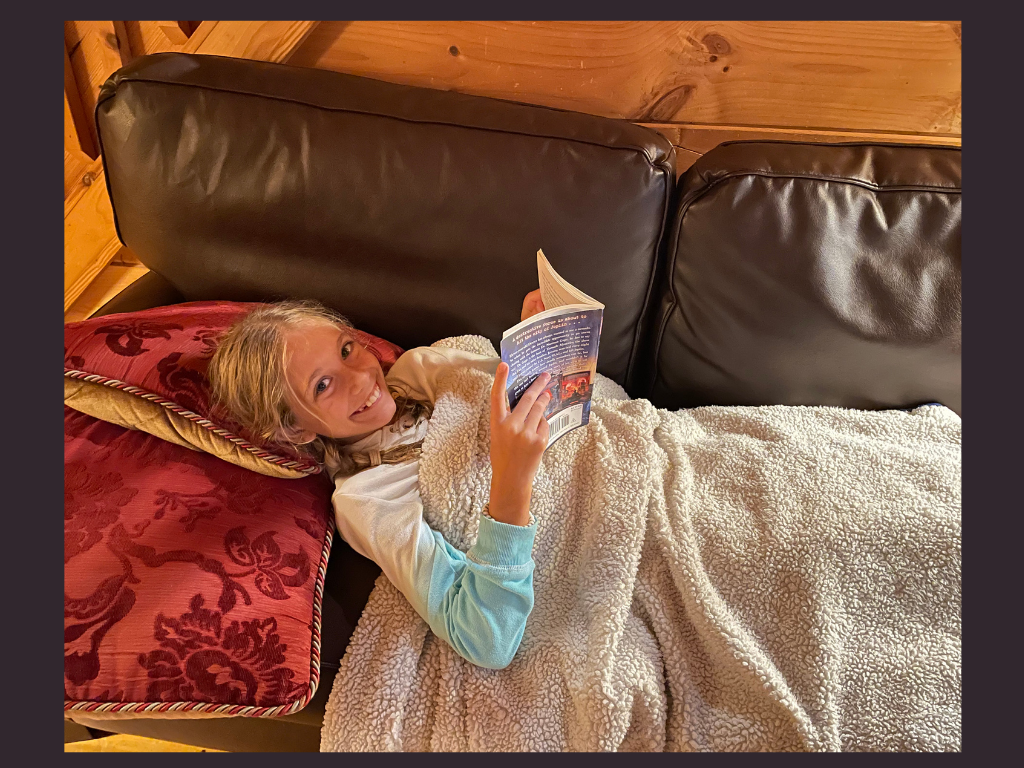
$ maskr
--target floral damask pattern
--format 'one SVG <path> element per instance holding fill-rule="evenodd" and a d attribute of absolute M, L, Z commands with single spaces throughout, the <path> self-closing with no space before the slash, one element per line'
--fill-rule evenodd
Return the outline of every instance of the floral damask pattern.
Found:
<path fill-rule="evenodd" d="M 206 474 L 216 484 L 211 488 L 196 492 L 162 489 L 156 491 L 154 519 L 162 519 L 165 514 L 181 515 L 177 518 L 186 533 L 191 532 L 200 521 L 215 519 L 220 512 L 224 510 L 241 517 L 259 514 L 268 506 L 276 504 L 284 508 L 290 504 L 301 503 L 304 497 L 302 488 L 296 488 L 286 484 L 272 486 L 252 482 L 250 474 L 237 472 L 233 466 L 224 462 L 205 467 Z M 314 525 L 320 527 L 319 520 L 315 520 Z"/>
<path fill-rule="evenodd" d="M 126 487 L 122 475 L 116 472 L 98 473 L 90 472 L 88 464 L 83 461 L 75 461 L 65 464 L 64 503 L 65 516 L 64 533 L 64 560 L 66 564 L 72 557 L 88 550 L 102 539 L 103 531 L 118 520 L 121 509 L 133 499 L 138 492 L 135 488 Z"/>
<path fill-rule="evenodd" d="M 97 335 L 105 335 L 105 342 L 107 347 L 116 354 L 127 357 L 133 357 L 150 350 L 142 345 L 146 339 L 172 339 L 168 331 L 175 330 L 183 330 L 182 326 L 175 323 L 159 323 L 138 319 L 129 319 L 122 322 L 103 325 L 93 332 Z"/>
<path fill-rule="evenodd" d="M 173 619 L 159 613 L 154 623 L 154 638 L 161 648 L 140 654 L 137 661 L 148 673 L 147 699 L 154 701 L 204 701 L 220 703 L 271 706 L 302 694 L 307 684 L 305 680 L 295 682 L 295 672 L 284 665 L 287 646 L 281 643 L 277 619 L 272 617 L 228 623 L 220 612 L 205 608 L 203 595 L 196 594 L 190 602 L 188 611 Z"/>
<path fill-rule="evenodd" d="M 297 480 L 266 477 L 142 433 L 103 422 L 65 408 L 65 706 L 78 702 L 153 702 L 182 701 L 274 707 L 297 702 L 309 693 L 312 655 L 311 639 L 318 564 L 324 556 L 331 490 L 316 477 Z M 126 654 L 136 665 L 124 665 Z"/>
<path fill-rule="evenodd" d="M 181 406 L 199 414 L 208 411 L 209 394 L 205 376 L 197 370 L 185 366 L 181 362 L 183 356 L 182 352 L 173 352 L 156 363 L 162 390 L 167 397 Z"/>
<path fill-rule="evenodd" d="M 234 563 L 248 569 L 240 573 L 232 573 L 233 578 L 253 575 L 256 588 L 265 595 L 276 600 L 285 600 L 289 597 L 284 587 L 297 587 L 305 583 L 309 576 L 310 568 L 310 561 L 304 550 L 300 548 L 297 552 L 283 554 L 274 537 L 276 532 L 271 531 L 263 533 L 250 543 L 243 526 L 229 530 L 225 538 L 225 550 Z"/>
<path fill-rule="evenodd" d="M 93 593 L 84 599 L 76 599 L 65 596 L 65 692 L 67 697 L 68 685 L 81 686 L 99 677 L 101 664 L 99 649 L 106 634 L 132 610 L 136 601 L 136 593 L 127 584 L 126 574 L 106 578 Z M 86 636 L 89 642 L 85 648 L 75 647 L 76 641 Z"/>
<path fill-rule="evenodd" d="M 212 358 L 217 346 L 218 341 L 220 336 L 223 332 L 224 328 L 197 328 L 191 340 L 200 342 L 202 346 L 197 352 L 198 357 L 206 359 Z"/>

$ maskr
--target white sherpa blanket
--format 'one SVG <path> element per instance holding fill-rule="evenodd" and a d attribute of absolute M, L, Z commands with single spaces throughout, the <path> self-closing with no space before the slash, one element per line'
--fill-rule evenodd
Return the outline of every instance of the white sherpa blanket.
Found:
<path fill-rule="evenodd" d="M 590 424 L 563 437 L 546 452 L 535 480 L 531 510 L 539 524 L 535 545 L 535 606 L 514 662 L 500 672 L 474 667 L 433 635 L 400 593 L 382 575 L 369 599 L 334 682 L 322 730 L 323 751 L 396 750 L 959 750 L 961 745 L 960 548 L 961 422 L 948 408 L 872 412 L 826 407 L 709 407 L 671 413 L 627 396 L 613 381 L 597 376 Z M 470 547 L 489 488 L 489 396 L 491 377 L 460 367 L 444 374 L 421 458 L 420 483 L 427 522 L 458 548 Z M 493 345 L 481 337 L 456 337 L 436 344 L 494 355 Z"/>

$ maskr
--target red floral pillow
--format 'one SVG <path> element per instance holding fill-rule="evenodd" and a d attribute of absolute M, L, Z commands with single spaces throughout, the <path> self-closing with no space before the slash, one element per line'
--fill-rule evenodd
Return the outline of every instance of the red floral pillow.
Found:
<path fill-rule="evenodd" d="M 76 400 L 69 400 L 69 384 L 65 385 L 65 402 L 101 418 L 108 417 L 81 404 L 96 401 L 96 393 L 110 398 L 138 398 L 137 404 L 152 408 L 151 403 L 166 409 L 164 417 L 176 419 L 170 437 L 185 437 L 177 442 L 205 449 L 203 441 L 227 441 L 252 454 L 264 462 L 293 471 L 295 476 L 320 472 L 316 463 L 280 445 L 268 444 L 251 436 L 225 414 L 212 411 L 206 371 L 220 335 L 236 320 L 259 305 L 251 303 L 210 301 L 186 303 L 128 313 L 105 316 L 65 325 L 65 379 L 91 385 L 83 400 L 80 386 L 75 390 Z M 399 346 L 357 330 L 356 335 L 380 361 L 385 374 L 403 351 Z M 135 424 L 121 407 L 122 425 L 150 431 L 155 421 L 138 418 Z M 189 439 L 189 431 L 198 430 L 203 440 Z M 240 464 L 261 471 L 261 463 Z"/>
<path fill-rule="evenodd" d="M 202 713 L 219 715 L 278 716 L 298 711 L 311 700 L 319 680 L 320 616 L 322 591 L 333 530 L 329 485 L 317 476 L 294 480 L 264 476 L 147 434 L 104 422 L 65 406 L 65 507 L 64 530 L 65 588 L 65 710 L 114 713 Z M 122 336 L 117 343 L 129 349 L 138 342 Z"/>

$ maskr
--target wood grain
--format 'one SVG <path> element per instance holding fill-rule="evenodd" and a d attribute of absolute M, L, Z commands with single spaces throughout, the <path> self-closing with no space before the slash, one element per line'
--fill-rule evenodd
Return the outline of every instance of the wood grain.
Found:
<path fill-rule="evenodd" d="M 64 223 L 64 310 L 67 310 L 105 266 L 110 262 L 121 246 L 116 234 L 112 208 L 108 197 L 101 166 L 96 163 L 95 168 L 96 175 L 86 189 L 69 207 L 66 203 Z"/>
<path fill-rule="evenodd" d="M 86 173 L 95 161 L 79 150 L 69 149 L 65 145 L 64 154 L 64 174 L 65 212 L 67 213 L 69 200 L 73 199 L 72 206 L 86 186 L 83 181 Z"/>
<path fill-rule="evenodd" d="M 182 48 L 183 52 L 212 54 L 280 63 L 288 60 L 297 48 L 319 24 L 315 21 L 218 21 L 203 21 Z"/>
<path fill-rule="evenodd" d="M 122 66 L 127 66 L 138 54 L 132 49 L 125 21 L 115 20 L 111 22 L 118 42 L 118 48 Z"/>
<path fill-rule="evenodd" d="M 128 266 L 138 266 L 143 264 L 134 252 L 126 246 L 123 246 L 114 257 L 111 261 L 111 265 Z"/>
<path fill-rule="evenodd" d="M 351 21 L 321 23 L 291 59 L 293 65 L 327 68 L 402 83 L 527 102 L 643 122 L 675 122 L 848 131 L 959 134 L 961 130 L 961 88 L 959 22 L 882 21 L 554 21 L 532 22 L 466 21 Z"/>
<path fill-rule="evenodd" d="M 117 34 L 112 21 L 64 21 L 65 43 L 94 146 L 99 147 L 94 118 L 94 112 L 100 88 L 109 76 L 123 65 Z"/>
<path fill-rule="evenodd" d="M 69 151 L 79 153 L 81 152 L 81 142 L 78 136 L 78 131 L 70 107 L 67 89 L 64 90 L 64 146 L 66 154 Z"/>
<path fill-rule="evenodd" d="M 766 140 L 826 143 L 866 142 L 873 143 L 917 144 L 936 146 L 961 147 L 961 137 L 938 134 L 906 134 L 841 131 L 815 131 L 787 128 L 769 128 L 742 126 L 717 126 L 655 123 L 642 124 L 663 134 L 676 147 L 676 175 L 680 175 L 701 156 L 723 142 Z"/>
<path fill-rule="evenodd" d="M 179 44 L 173 44 L 160 29 L 158 21 L 125 21 L 124 24 L 131 50 L 136 55 L 146 55 L 165 52 L 180 52 L 183 46 Z"/>
<path fill-rule="evenodd" d="M 103 171 L 102 158 L 93 159 L 87 157 L 74 156 L 68 157 L 72 153 L 65 152 L 65 190 L 64 213 L 66 219 L 93 183 L 105 186 Z"/>
<path fill-rule="evenodd" d="M 94 159 L 97 155 L 96 143 L 90 120 L 86 113 L 81 100 L 80 90 L 65 46 L 64 67 L 65 137 L 64 142 L 65 148 L 71 151 L 82 151 Z"/>
<path fill-rule="evenodd" d="M 64 323 L 75 322 L 89 318 L 112 298 L 148 272 L 148 268 L 142 265 L 125 265 L 113 261 L 103 269 L 64 313 Z"/>
<path fill-rule="evenodd" d="M 189 34 L 183 27 L 188 22 L 176 21 L 156 21 L 157 25 L 161 31 L 173 45 L 184 45 L 189 38 Z"/>

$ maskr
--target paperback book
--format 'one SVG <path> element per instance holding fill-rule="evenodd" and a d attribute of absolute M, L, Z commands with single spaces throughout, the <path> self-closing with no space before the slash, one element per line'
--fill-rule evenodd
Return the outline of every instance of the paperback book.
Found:
<path fill-rule="evenodd" d="M 507 395 L 511 409 L 515 407 L 522 395 L 539 375 L 547 371 L 551 376 L 547 389 L 552 396 L 543 414 L 549 425 L 548 447 L 565 434 L 589 422 L 593 382 L 596 375 L 599 344 L 603 321 L 604 305 L 577 289 L 561 277 L 549 263 L 542 250 L 537 251 L 537 261 L 539 285 L 545 310 L 508 329 L 501 340 L 501 358 L 509 367 Z"/>

